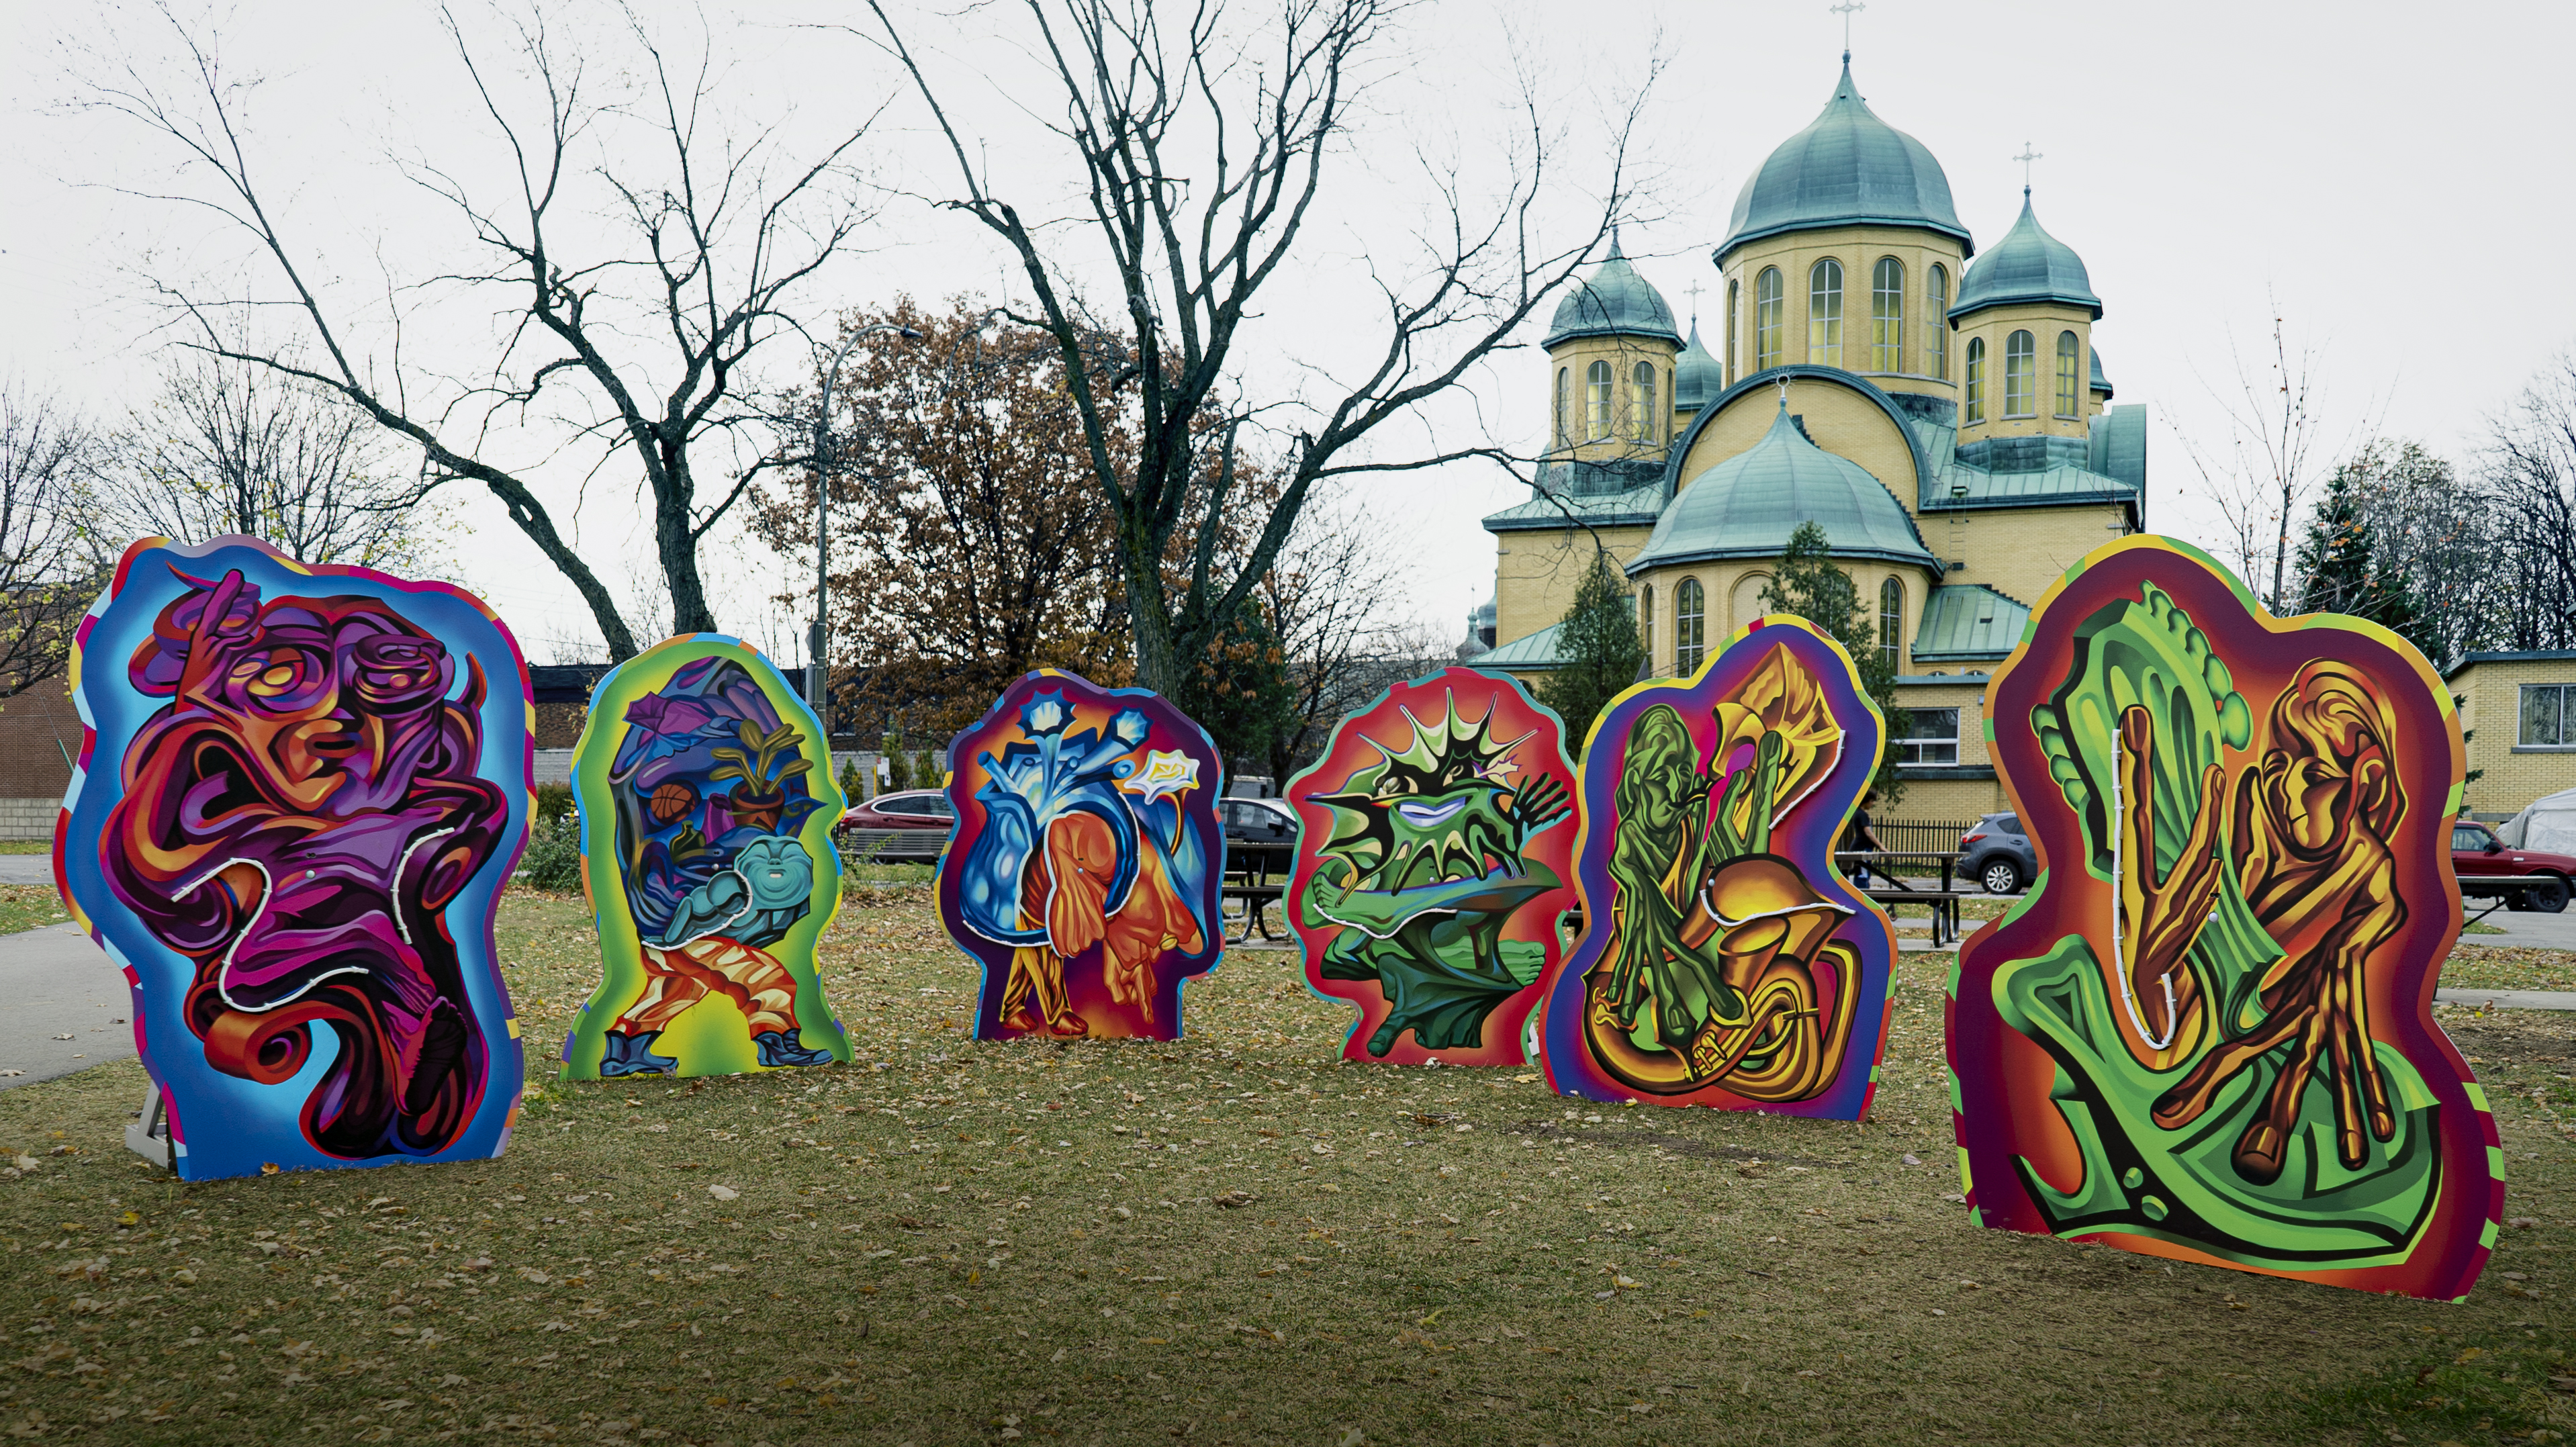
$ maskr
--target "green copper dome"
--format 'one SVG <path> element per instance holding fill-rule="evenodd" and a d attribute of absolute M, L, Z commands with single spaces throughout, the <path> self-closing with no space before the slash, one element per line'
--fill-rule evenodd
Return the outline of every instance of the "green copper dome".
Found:
<path fill-rule="evenodd" d="M 2026 188 L 2025 203 L 2017 222 L 2005 238 L 1970 266 L 1961 285 L 1958 299 L 1947 315 L 1955 320 L 1981 309 L 2011 303 L 2055 302 L 2088 308 L 2096 320 L 2102 313 L 2102 304 L 2090 287 L 2087 270 L 2073 249 L 2049 235 L 2037 220 Z"/>
<path fill-rule="evenodd" d="M 2107 380 L 2098 347 L 2090 348 L 2090 367 L 2089 390 L 2100 393 L 2106 398 L 2114 395 L 2112 384 Z"/>
<path fill-rule="evenodd" d="M 1769 432 L 1755 446 L 1700 473 L 1663 512 L 1646 546 L 1626 568 L 1632 575 L 1654 567 L 1719 559 L 1779 556 L 1800 524 L 1814 520 L 1826 530 L 1832 554 L 1933 567 L 1935 562 L 1897 498 L 1866 469 L 1811 444 L 1783 405 Z"/>
<path fill-rule="evenodd" d="M 1785 232 L 1848 224 L 1876 224 L 1923 227 L 1957 239 L 1966 254 L 1973 254 L 1973 240 L 1956 215 L 1945 173 L 1926 146 L 1878 118 L 1856 91 L 1847 57 L 1835 94 L 1815 121 L 1778 147 L 1744 185 L 1736 201 L 1728 234 L 1714 255 L 1721 268 L 1730 252 L 1748 242 Z"/>
<path fill-rule="evenodd" d="M 1685 349 L 1676 358 L 1673 386 L 1673 404 L 1677 410 L 1696 411 L 1724 390 L 1723 366 L 1702 344 L 1694 320 Z"/>
<path fill-rule="evenodd" d="M 1672 311 L 1662 295 L 1624 259 L 1615 229 L 1609 256 L 1588 278 L 1578 281 L 1558 305 L 1542 347 L 1553 348 L 1565 341 L 1594 336 L 1641 336 L 1681 345 Z"/>

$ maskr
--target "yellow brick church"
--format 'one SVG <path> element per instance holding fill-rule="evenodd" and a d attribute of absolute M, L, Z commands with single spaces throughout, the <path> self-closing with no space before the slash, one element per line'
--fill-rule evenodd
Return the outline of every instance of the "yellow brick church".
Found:
<path fill-rule="evenodd" d="M 1906 817 L 1960 820 L 2008 807 L 1987 759 L 1980 703 L 1987 672 L 2007 656 L 2044 589 L 2095 546 L 2144 525 L 2146 408 L 2116 405 L 2093 334 L 2104 309 L 2076 252 L 2044 230 L 2028 198 L 2007 235 L 1982 254 L 1957 218 L 1945 173 L 1925 146 L 1874 115 L 1854 83 L 1847 55 L 1838 86 L 1814 122 L 1780 145 L 1744 184 L 1715 257 L 1721 310 L 1684 340 L 1668 303 L 1617 250 L 1556 308 L 1547 338 L 1549 440 L 1531 500 L 1484 518 L 1498 551 L 1491 650 L 1472 661 L 1536 681 L 1556 663 L 1555 631 L 1599 542 L 1626 568 L 1655 675 L 1682 676 L 1754 615 L 1771 568 L 1798 524 L 1816 520 L 1870 602 L 1913 723 L 1902 749 Z"/>

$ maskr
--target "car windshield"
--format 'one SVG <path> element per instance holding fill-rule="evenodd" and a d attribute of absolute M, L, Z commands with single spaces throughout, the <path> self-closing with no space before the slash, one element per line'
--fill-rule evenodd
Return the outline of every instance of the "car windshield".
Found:
<path fill-rule="evenodd" d="M 2454 850 L 2483 850 L 2488 846 L 2490 836 L 2482 826 L 2458 824 L 2454 828 L 2452 846 Z"/>

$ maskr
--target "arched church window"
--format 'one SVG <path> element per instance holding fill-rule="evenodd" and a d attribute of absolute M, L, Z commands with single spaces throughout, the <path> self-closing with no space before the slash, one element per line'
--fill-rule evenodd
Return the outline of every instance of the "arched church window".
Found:
<path fill-rule="evenodd" d="M 1676 629 L 1675 662 L 1676 676 L 1687 678 L 1696 672 L 1703 657 L 1705 646 L 1705 601 L 1702 586 L 1696 579 L 1685 579 L 1677 586 L 1675 598 Z"/>
<path fill-rule="evenodd" d="M 1778 268 L 1765 268 L 1757 279 L 1755 358 L 1755 370 L 1765 370 L 1781 364 L 1784 344 L 1784 282 Z"/>
<path fill-rule="evenodd" d="M 1560 367 L 1557 373 L 1554 404 L 1554 431 L 1556 444 L 1560 447 L 1565 446 L 1570 440 L 1568 428 L 1568 416 L 1570 369 Z"/>
<path fill-rule="evenodd" d="M 1982 390 L 1985 346 L 1983 338 L 1971 338 L 1968 344 L 1965 361 L 1964 406 L 1965 424 L 1970 425 L 1980 424 L 1985 420 Z"/>
<path fill-rule="evenodd" d="M 2008 336 L 2004 396 L 2004 416 L 2008 418 L 2035 416 L 2035 339 L 2029 330 L 2016 330 Z"/>
<path fill-rule="evenodd" d="M 1633 375 L 1638 409 L 1636 436 L 1641 443 L 1653 444 L 1659 440 L 1661 415 L 1657 406 L 1658 390 L 1657 368 L 1650 362 L 1640 362 L 1635 366 Z"/>
<path fill-rule="evenodd" d="M 1883 581 L 1879 597 L 1878 643 L 1884 662 L 1892 673 L 1899 668 L 1904 607 L 1904 593 L 1901 581 L 1891 576 Z"/>
<path fill-rule="evenodd" d="M 1925 371 L 1936 379 L 1947 381 L 1947 341 L 1949 330 L 1946 315 L 1948 300 L 1948 277 L 1944 267 L 1936 263 L 1929 268 L 1927 275 L 1926 314 Z"/>
<path fill-rule="evenodd" d="M 1810 322 L 1811 326 L 1808 360 L 1811 364 L 1838 367 L 1842 366 L 1842 317 L 1843 269 L 1837 260 L 1827 258 L 1818 262 L 1811 270 Z"/>
<path fill-rule="evenodd" d="M 2057 345 L 2057 384 L 2056 415 L 2062 419 L 2079 417 L 2080 342 L 2076 334 L 2069 330 L 2061 332 Z"/>
<path fill-rule="evenodd" d="M 1608 360 L 1594 360 L 1587 370 L 1587 421 L 1586 440 L 1604 440 L 1611 436 L 1613 397 L 1613 372 Z"/>
<path fill-rule="evenodd" d="M 1901 373 L 1901 362 L 1904 274 L 1903 264 L 1892 256 L 1882 258 L 1876 263 L 1873 280 L 1873 370 L 1882 373 Z"/>
<path fill-rule="evenodd" d="M 1638 619 L 1641 646 L 1650 657 L 1653 650 L 1654 634 L 1654 591 L 1652 585 L 1646 585 L 1639 590 Z"/>
<path fill-rule="evenodd" d="M 1738 352 L 1738 309 L 1740 281 L 1729 280 L 1727 290 L 1724 345 L 1725 351 L 1721 368 L 1721 386 L 1741 377 L 1741 362 Z"/>

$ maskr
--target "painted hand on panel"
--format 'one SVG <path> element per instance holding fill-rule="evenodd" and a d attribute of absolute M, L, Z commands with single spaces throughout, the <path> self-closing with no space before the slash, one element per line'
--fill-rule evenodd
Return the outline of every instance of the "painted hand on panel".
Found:
<path fill-rule="evenodd" d="M 2314 1066 L 2328 1061 L 2339 1158 L 2354 1167 L 2367 1155 L 2363 1131 L 2383 1142 L 2393 1138 L 2396 1122 L 2369 1032 L 2366 970 L 2371 954 L 2397 934 L 2408 916 L 2394 889 L 2394 865 L 2386 845 L 2406 807 L 2389 754 L 2393 725 L 2387 708 L 2361 677 L 2327 660 L 2307 664 L 2274 704 L 2263 758 L 2237 780 L 2234 848 L 2254 914 L 2285 954 L 2258 986 L 2262 1023 L 2204 1058 L 2154 1109 L 2158 1124 L 2176 1130 L 2203 1115 L 2222 1086 L 2271 1051 L 2289 1046 L 2262 1109 L 2240 1138 L 2233 1161 L 2248 1179 L 2266 1183 L 2278 1177 Z"/>

